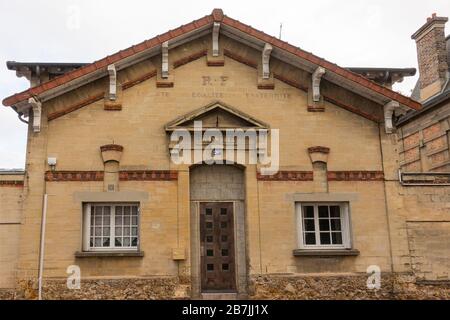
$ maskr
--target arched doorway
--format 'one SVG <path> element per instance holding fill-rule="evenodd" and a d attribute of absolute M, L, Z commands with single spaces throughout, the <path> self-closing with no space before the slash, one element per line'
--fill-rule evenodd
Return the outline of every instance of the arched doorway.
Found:
<path fill-rule="evenodd" d="M 241 295 L 246 294 L 247 277 L 245 235 L 245 180 L 244 169 L 230 165 L 197 165 L 190 169 L 191 234 L 191 260 L 192 292 L 194 297 L 199 296 L 203 293 L 214 292 L 235 292 Z"/>

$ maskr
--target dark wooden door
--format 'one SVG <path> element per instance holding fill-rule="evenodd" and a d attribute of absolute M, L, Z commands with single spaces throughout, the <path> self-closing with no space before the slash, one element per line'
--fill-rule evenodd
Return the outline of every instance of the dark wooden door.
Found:
<path fill-rule="evenodd" d="M 201 251 L 201 282 L 203 291 L 232 291 L 236 289 L 235 272 L 234 233 L 233 202 L 212 202 L 210 203 L 200 203 L 200 229 Z"/>

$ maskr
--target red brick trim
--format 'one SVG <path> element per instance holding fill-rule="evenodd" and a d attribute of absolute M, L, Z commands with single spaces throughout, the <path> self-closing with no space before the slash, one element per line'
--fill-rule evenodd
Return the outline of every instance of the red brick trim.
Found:
<path fill-rule="evenodd" d="M 322 153 L 329 154 L 330 150 L 330 148 L 321 146 L 316 146 L 308 148 L 308 152 L 311 153 Z"/>
<path fill-rule="evenodd" d="M 274 78 L 287 84 L 291 86 L 299 89 L 305 92 L 308 92 L 308 87 L 305 86 L 297 82 L 287 78 L 279 74 L 274 73 Z"/>
<path fill-rule="evenodd" d="M 225 61 L 223 60 L 208 60 L 207 62 L 207 66 L 212 67 L 221 67 L 225 65 Z"/>
<path fill-rule="evenodd" d="M 381 120 L 377 118 L 377 117 L 370 114 L 364 112 L 354 107 L 342 102 L 338 101 L 333 98 L 324 95 L 323 97 L 325 101 L 326 101 L 354 113 L 359 115 L 367 119 L 378 123 Z"/>
<path fill-rule="evenodd" d="M 117 103 L 105 102 L 104 106 L 104 110 L 107 111 L 121 111 L 122 109 L 122 105 L 121 103 Z"/>
<path fill-rule="evenodd" d="M 156 85 L 157 88 L 172 88 L 174 87 L 174 83 L 172 82 L 157 82 Z"/>
<path fill-rule="evenodd" d="M 104 99 L 105 93 L 106 92 L 102 92 L 102 93 L 97 94 L 73 105 L 64 110 L 52 113 L 48 115 L 48 121 L 54 120 L 67 114 L 77 110 L 83 107 L 96 102 L 100 100 Z"/>
<path fill-rule="evenodd" d="M 314 106 L 308 106 L 307 109 L 308 112 L 325 112 L 325 107 L 321 106 L 316 107 Z"/>
<path fill-rule="evenodd" d="M 381 171 L 331 171 L 327 173 L 328 181 L 384 181 L 384 173 Z M 279 171 L 277 174 L 268 176 L 269 175 L 263 175 L 258 172 L 257 175 L 257 180 L 262 181 L 313 181 L 313 171 Z"/>
<path fill-rule="evenodd" d="M 274 84 L 258 84 L 257 88 L 263 90 L 274 90 L 275 86 Z"/>
<path fill-rule="evenodd" d="M 170 181 L 178 179 L 178 171 L 170 171 L 166 170 L 160 171 L 156 171 L 121 171 L 119 175 L 120 181 Z"/>
<path fill-rule="evenodd" d="M 130 88 L 149 79 L 154 77 L 157 75 L 157 71 L 155 70 L 152 71 L 147 73 L 135 79 L 129 81 L 122 84 L 122 89 L 125 90 Z"/>
<path fill-rule="evenodd" d="M 194 61 L 203 57 L 207 55 L 207 50 L 203 50 L 178 60 L 173 63 L 173 68 L 175 69 L 184 65 L 190 62 Z"/>
<path fill-rule="evenodd" d="M 20 180 L 3 180 L 5 181 L 0 181 L 0 187 L 23 187 L 24 183 L 24 181 Z"/>
<path fill-rule="evenodd" d="M 99 181 L 103 181 L 104 177 L 104 171 L 47 171 L 45 174 L 45 180 L 49 182 L 80 182 Z M 158 170 L 137 170 L 135 171 L 119 171 L 119 177 L 120 181 L 172 181 L 178 179 L 178 171 Z"/>
<path fill-rule="evenodd" d="M 224 56 L 228 57 L 234 60 L 242 63 L 253 68 L 257 69 L 258 65 L 258 64 L 254 62 L 234 53 L 227 49 L 224 49 Z"/>
<path fill-rule="evenodd" d="M 311 171 L 279 171 L 277 174 L 273 175 L 262 175 L 259 171 L 257 174 L 257 180 L 262 181 L 313 181 L 313 172 Z"/>
<path fill-rule="evenodd" d="M 45 174 L 45 180 L 51 182 L 57 182 L 78 181 L 103 181 L 104 177 L 104 171 L 47 171 Z"/>
<path fill-rule="evenodd" d="M 110 145 L 105 145 L 100 147 L 101 152 L 110 151 L 116 151 L 123 152 L 123 146 L 115 144 L 108 144 Z"/>
<path fill-rule="evenodd" d="M 381 171 L 329 171 L 327 173 L 328 181 L 384 181 L 384 173 Z"/>

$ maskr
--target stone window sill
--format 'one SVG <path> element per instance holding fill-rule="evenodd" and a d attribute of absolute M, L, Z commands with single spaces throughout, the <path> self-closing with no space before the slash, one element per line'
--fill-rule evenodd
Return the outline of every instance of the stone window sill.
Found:
<path fill-rule="evenodd" d="M 297 249 L 293 251 L 293 255 L 296 256 L 318 256 L 316 257 L 325 256 L 325 257 L 332 256 L 358 256 L 360 253 L 360 251 L 356 249 L 337 249 L 321 250 L 301 249 Z"/>
<path fill-rule="evenodd" d="M 80 258 L 99 257 L 143 257 L 145 252 L 141 251 L 114 251 L 104 252 L 96 251 L 92 251 L 90 252 L 76 252 L 75 255 L 76 258 Z"/>

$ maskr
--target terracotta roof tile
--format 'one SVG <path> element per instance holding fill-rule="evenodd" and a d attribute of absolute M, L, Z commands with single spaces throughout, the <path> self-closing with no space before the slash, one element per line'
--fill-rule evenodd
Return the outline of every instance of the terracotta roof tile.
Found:
<path fill-rule="evenodd" d="M 181 26 L 151 39 L 145 41 L 107 57 L 85 66 L 67 73 L 48 82 L 20 93 L 8 97 L 3 100 L 4 106 L 11 106 L 17 103 L 66 83 L 80 77 L 96 71 L 132 55 L 157 46 L 164 42 L 205 26 L 215 21 L 220 21 L 224 24 L 249 34 L 260 40 L 291 53 L 301 58 L 323 67 L 328 70 L 370 89 L 390 99 L 395 100 L 402 104 L 415 109 L 420 109 L 420 103 L 386 88 L 381 86 L 362 76 L 343 68 L 292 45 L 242 23 L 229 17 L 224 15 L 222 9 L 214 9 L 212 13 L 209 15 Z"/>

